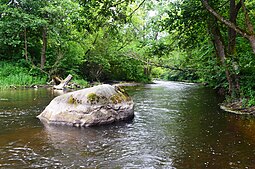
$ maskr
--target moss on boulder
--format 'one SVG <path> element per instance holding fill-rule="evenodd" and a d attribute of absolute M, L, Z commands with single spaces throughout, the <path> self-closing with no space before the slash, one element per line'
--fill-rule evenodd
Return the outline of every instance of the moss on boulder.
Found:
<path fill-rule="evenodd" d="M 51 102 L 39 116 L 37 116 L 40 120 L 49 124 L 62 124 L 75 126 L 80 127 L 92 126 L 96 125 L 107 124 L 112 123 L 116 121 L 120 121 L 130 119 L 134 117 L 134 104 L 132 100 L 124 90 L 119 87 L 115 87 L 110 85 L 100 85 L 94 87 L 81 90 L 65 94 L 57 97 L 51 101 Z"/>

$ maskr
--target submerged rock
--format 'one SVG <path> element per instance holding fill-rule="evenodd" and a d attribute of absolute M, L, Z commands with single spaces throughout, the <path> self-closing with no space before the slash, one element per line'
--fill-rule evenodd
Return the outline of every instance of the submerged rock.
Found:
<path fill-rule="evenodd" d="M 124 90 L 116 86 L 114 87 L 110 85 L 105 84 L 69 93 L 54 98 L 51 102 L 39 116 L 37 116 L 40 120 L 49 124 L 59 124 L 70 125 L 78 127 L 84 127 L 98 125 L 107 124 L 112 123 L 116 121 L 121 121 L 130 119 L 134 117 L 134 104 L 132 100 Z"/>

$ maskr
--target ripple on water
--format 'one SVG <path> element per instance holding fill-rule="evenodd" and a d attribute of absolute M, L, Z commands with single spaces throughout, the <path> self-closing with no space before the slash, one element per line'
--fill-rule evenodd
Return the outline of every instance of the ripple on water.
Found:
<path fill-rule="evenodd" d="M 183 84 L 171 82 L 158 82 L 155 84 L 147 85 L 143 88 L 135 89 L 130 92 L 135 102 L 135 117 L 131 122 L 90 128 L 76 128 L 60 126 L 45 126 L 41 124 L 39 120 L 35 118 L 44 108 L 50 102 L 52 92 L 47 90 L 38 92 L 33 91 L 19 92 L 15 103 L 15 93 L 12 93 L 13 100 L 3 101 L 1 103 L 5 108 L 0 107 L 0 168 L 178 168 L 182 169 L 191 168 L 255 168 L 255 155 L 254 143 L 253 126 L 252 120 L 246 120 L 227 115 L 221 112 L 218 108 L 218 99 L 211 90 L 205 89 L 193 84 Z M 19 100 L 28 100 L 25 104 Z"/>

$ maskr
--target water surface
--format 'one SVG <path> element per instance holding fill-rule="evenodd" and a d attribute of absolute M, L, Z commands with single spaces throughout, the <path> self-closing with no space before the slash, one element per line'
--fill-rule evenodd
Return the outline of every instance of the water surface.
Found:
<path fill-rule="evenodd" d="M 35 118 L 48 104 L 58 94 L 48 89 L 40 89 L 12 90 L 0 91 L 0 168 L 153 168 L 193 169 L 213 168 L 255 168 L 255 122 L 254 118 L 244 117 L 226 113 L 219 109 L 218 103 L 222 101 L 213 90 L 205 88 L 199 85 L 169 82 L 157 82 L 157 83 L 129 89 L 128 91 L 135 101 L 135 118 L 130 122 L 91 128 L 78 128 L 59 126 L 44 126 L 39 120 Z"/>

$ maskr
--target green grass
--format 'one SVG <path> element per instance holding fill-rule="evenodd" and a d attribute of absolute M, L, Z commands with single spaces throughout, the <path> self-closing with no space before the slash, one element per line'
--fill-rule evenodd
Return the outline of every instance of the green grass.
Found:
<path fill-rule="evenodd" d="M 0 88 L 6 88 L 12 86 L 29 86 L 35 84 L 46 84 L 47 77 L 46 77 L 42 75 L 34 74 L 31 68 L 26 67 L 22 67 L 22 66 L 15 63 L 5 62 L 0 62 Z"/>

